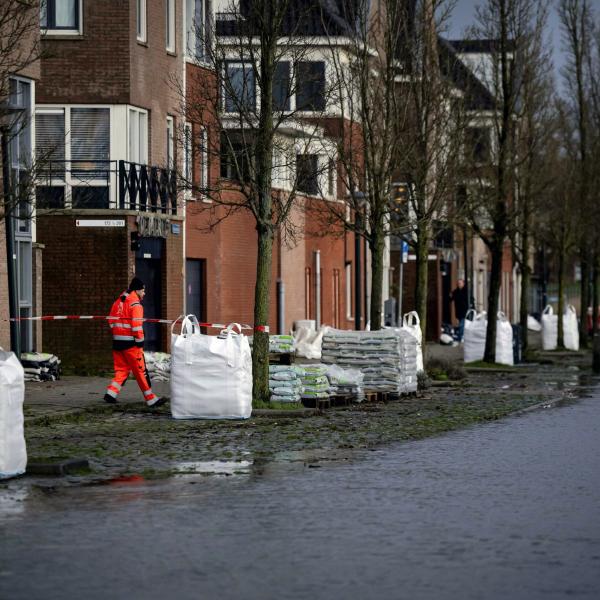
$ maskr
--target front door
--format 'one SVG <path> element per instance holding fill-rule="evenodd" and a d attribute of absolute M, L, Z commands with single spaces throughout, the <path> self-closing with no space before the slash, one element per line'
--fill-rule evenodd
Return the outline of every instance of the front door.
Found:
<path fill-rule="evenodd" d="M 204 271 L 205 261 L 198 259 L 186 259 L 186 313 L 193 314 L 201 321 L 205 318 L 204 313 L 205 306 L 203 289 Z"/>
<path fill-rule="evenodd" d="M 136 275 L 144 282 L 146 292 L 143 303 L 145 318 L 162 318 L 162 252 L 163 240 L 159 238 L 140 238 L 140 248 L 136 253 Z M 158 351 L 162 349 L 162 324 L 144 323 L 145 350 Z"/>

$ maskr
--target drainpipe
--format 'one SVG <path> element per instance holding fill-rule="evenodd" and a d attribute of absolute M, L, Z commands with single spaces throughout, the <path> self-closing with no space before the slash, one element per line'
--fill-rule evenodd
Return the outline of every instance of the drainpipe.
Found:
<path fill-rule="evenodd" d="M 315 311 L 316 329 L 318 330 L 321 325 L 321 273 L 320 250 L 314 250 L 315 258 Z"/>
<path fill-rule="evenodd" d="M 278 334 L 282 335 L 285 334 L 285 284 L 281 279 L 277 279 L 277 303 L 278 325 Z"/>

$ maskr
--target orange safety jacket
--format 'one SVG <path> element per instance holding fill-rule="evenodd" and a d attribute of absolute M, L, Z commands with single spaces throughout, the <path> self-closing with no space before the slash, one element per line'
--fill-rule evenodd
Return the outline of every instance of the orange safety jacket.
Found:
<path fill-rule="evenodd" d="M 125 291 L 117 299 L 112 306 L 110 313 L 110 317 L 119 317 L 118 319 L 109 319 L 109 324 L 112 334 L 114 350 L 125 350 L 137 346 L 142 348 L 144 343 L 143 320 L 143 309 L 139 297 L 135 291 L 129 292 Z"/>

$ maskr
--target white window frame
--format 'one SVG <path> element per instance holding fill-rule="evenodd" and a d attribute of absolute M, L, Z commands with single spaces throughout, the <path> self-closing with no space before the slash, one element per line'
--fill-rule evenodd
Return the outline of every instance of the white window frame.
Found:
<path fill-rule="evenodd" d="M 38 105 L 35 110 L 35 117 L 39 114 L 62 114 L 65 121 L 65 147 L 64 151 L 65 169 L 65 178 L 59 178 L 55 177 L 42 179 L 37 182 L 38 185 L 64 188 L 64 209 L 72 209 L 72 188 L 77 186 L 82 180 L 77 177 L 73 177 L 71 171 L 67 166 L 71 160 L 71 135 L 70 126 L 72 109 L 87 108 L 109 109 L 109 145 L 110 151 L 109 160 L 112 161 L 113 134 L 112 127 L 114 119 L 113 105 L 91 104 L 71 104 L 69 105 Z M 86 184 L 92 187 L 108 187 L 109 208 L 115 206 L 115 195 L 117 190 L 115 174 L 109 176 L 109 182 L 105 179 L 86 179 Z"/>
<path fill-rule="evenodd" d="M 166 36 L 166 50 L 170 53 L 175 53 L 176 49 L 176 11 L 175 0 L 166 0 L 166 14 L 165 12 L 166 22 L 165 32 Z"/>
<path fill-rule="evenodd" d="M 127 121 L 127 153 L 128 161 L 139 164 L 148 164 L 148 114 L 147 110 L 141 109 L 136 107 L 128 106 Z M 136 132 L 138 157 L 133 157 L 132 152 L 131 125 L 133 120 L 137 121 L 137 128 Z"/>
<path fill-rule="evenodd" d="M 256 72 L 254 66 L 251 61 L 246 61 L 226 60 L 222 66 L 223 82 L 228 78 L 228 68 L 231 67 L 236 68 L 240 67 L 245 70 L 247 66 L 253 74 L 254 82 L 254 107 L 246 110 L 252 111 L 256 111 L 260 101 L 258 88 L 256 82 Z M 223 84 L 222 95 L 222 110 L 225 115 L 238 115 L 240 114 L 238 110 L 228 111 L 226 106 L 227 98 L 227 90 L 224 82 Z"/>
<path fill-rule="evenodd" d="M 167 136 L 166 145 L 166 164 L 169 169 L 174 169 L 175 165 L 175 140 L 174 117 L 170 115 L 167 115 L 166 120 L 166 132 Z"/>
<path fill-rule="evenodd" d="M 145 43 L 147 42 L 147 5 L 146 0 L 136 0 L 136 38 L 138 42 Z"/>
<path fill-rule="evenodd" d="M 192 195 L 193 181 L 193 154 L 192 137 L 193 133 L 192 124 L 188 122 L 185 122 L 183 132 L 183 142 L 182 147 L 183 153 L 182 170 L 184 181 L 184 199 L 191 199 Z"/>
<path fill-rule="evenodd" d="M 205 190 L 209 187 L 209 167 L 208 136 L 208 131 L 206 127 L 202 125 L 200 132 L 199 140 L 200 156 L 201 163 L 200 168 L 200 175 L 199 186 L 200 194 L 199 194 L 204 202 L 212 202 Z"/>
<path fill-rule="evenodd" d="M 78 0 L 78 28 L 74 29 L 50 29 L 43 27 L 40 23 L 40 28 L 42 35 L 47 36 L 77 36 L 83 34 L 83 0 Z M 43 5 L 40 2 L 40 12 Z"/>
<path fill-rule="evenodd" d="M 183 29 L 184 43 L 184 54 L 186 61 L 198 64 L 210 64 L 206 56 L 198 57 L 196 53 L 196 46 L 198 27 L 200 29 L 206 53 L 206 27 L 209 20 L 212 22 L 212 4 L 211 0 L 202 0 L 202 22 L 198 24 L 195 19 L 195 15 L 192 15 L 191 20 L 188 14 L 188 0 L 183 0 L 184 8 L 184 25 Z M 192 1 L 195 7 L 195 0 Z"/>

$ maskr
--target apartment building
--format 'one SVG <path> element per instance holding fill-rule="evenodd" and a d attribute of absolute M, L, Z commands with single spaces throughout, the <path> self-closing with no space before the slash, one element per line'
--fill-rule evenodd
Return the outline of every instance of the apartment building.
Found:
<path fill-rule="evenodd" d="M 42 57 L 35 112 L 35 143 L 37 156 L 43 161 L 36 185 L 38 241 L 45 246 L 43 279 L 44 309 L 47 314 L 104 315 L 135 272 L 147 283 L 146 316 L 176 318 L 183 310 L 183 269 L 184 243 L 183 210 L 177 191 L 176 172 L 181 160 L 177 152 L 176 134 L 180 100 L 174 82 L 182 80 L 185 48 L 182 0 L 94 0 L 48 0 L 40 14 Z M 65 363 L 84 368 L 110 363 L 110 339 L 105 322 L 45 322 L 44 327 L 44 349 L 59 354 Z M 164 326 L 147 324 L 145 333 L 149 349 L 165 349 L 169 340 Z"/>

